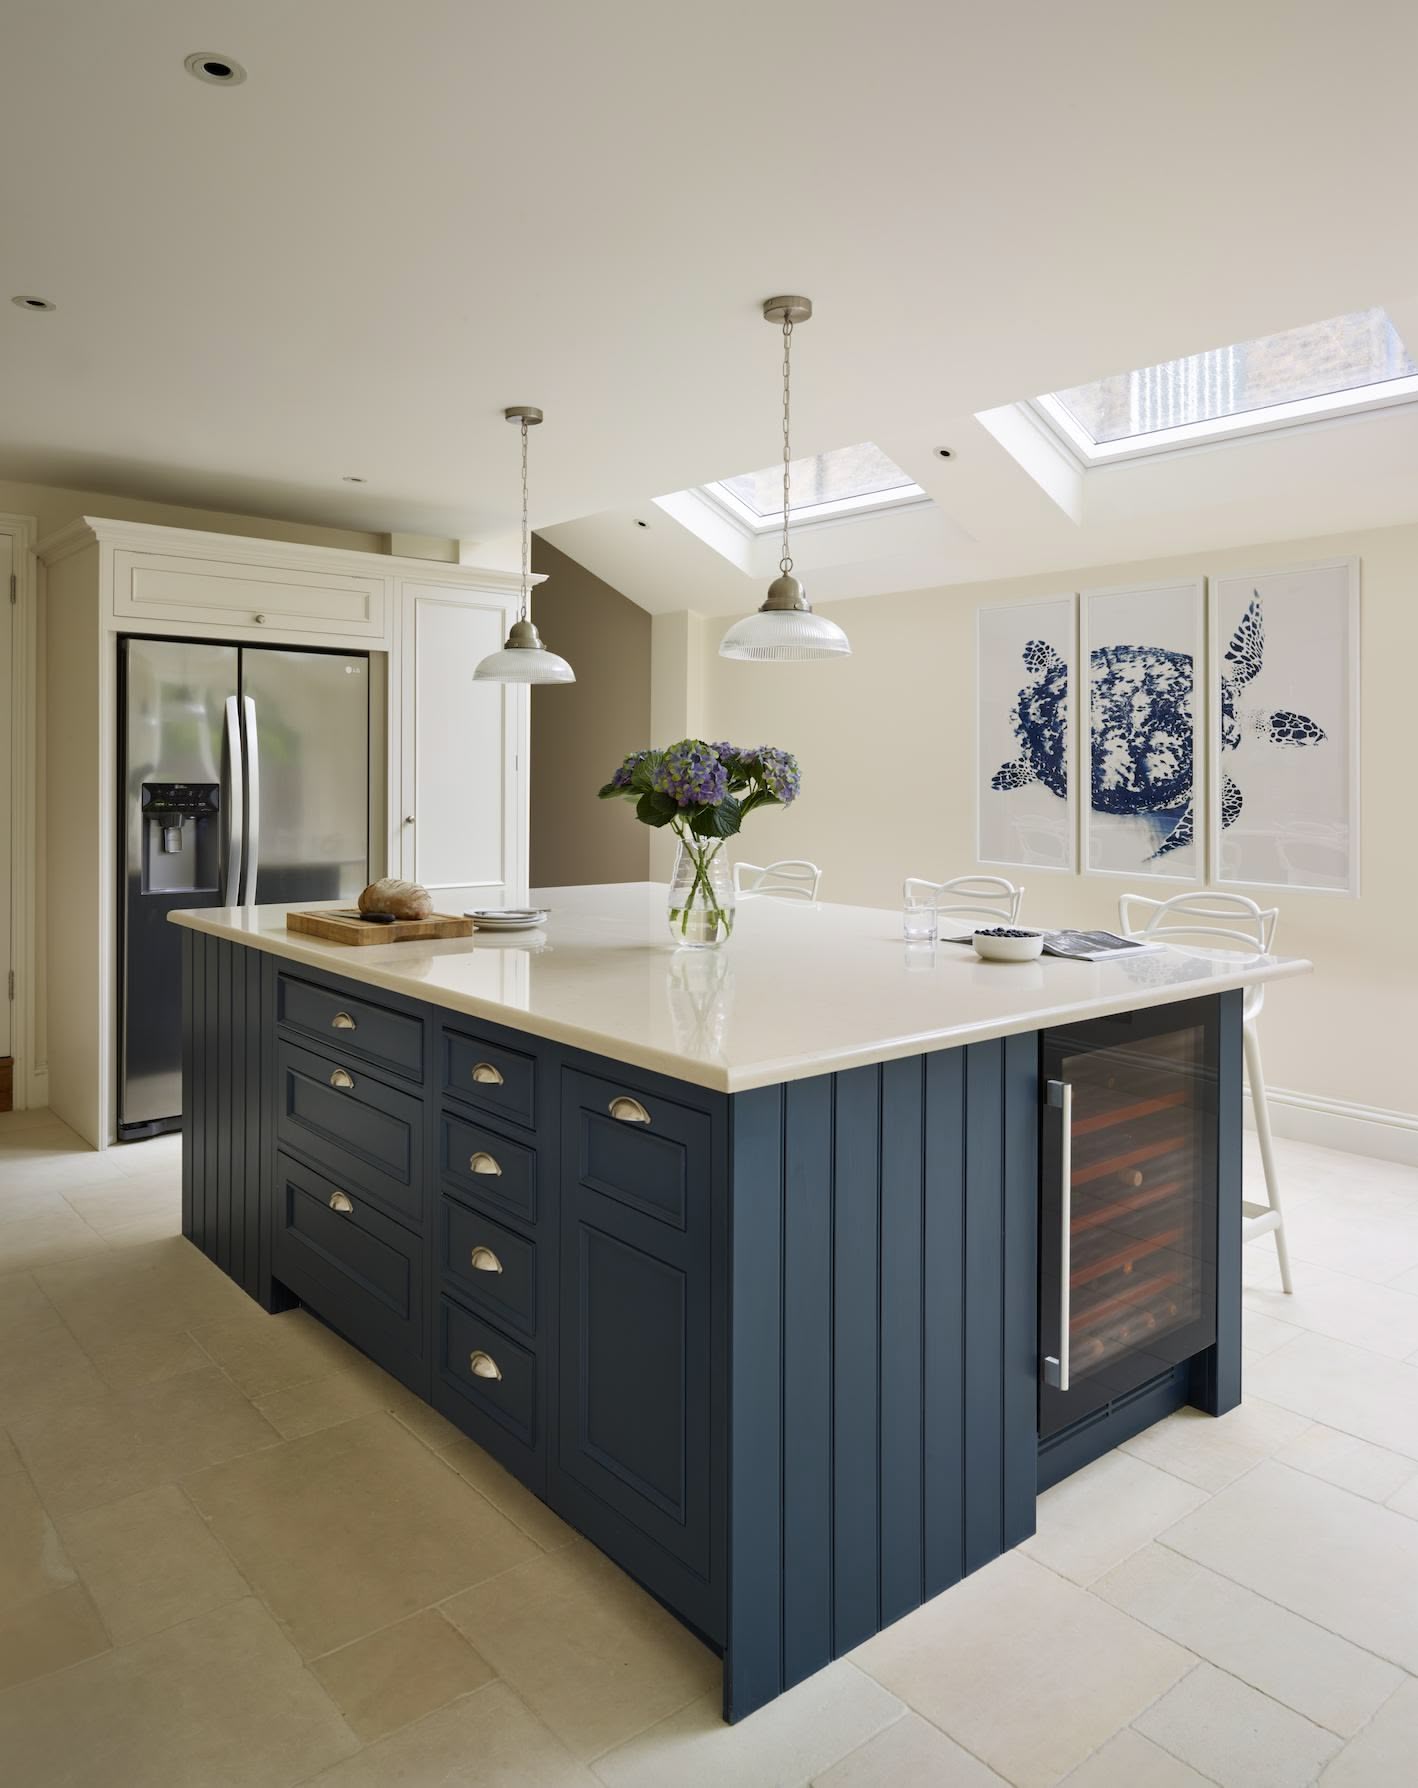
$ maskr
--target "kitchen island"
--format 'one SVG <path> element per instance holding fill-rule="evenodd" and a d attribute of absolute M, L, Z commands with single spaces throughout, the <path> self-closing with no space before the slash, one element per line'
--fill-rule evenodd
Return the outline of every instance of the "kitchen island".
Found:
<path fill-rule="evenodd" d="M 723 1653 L 725 1717 L 739 1718 L 1033 1533 L 1037 1490 L 1187 1401 L 1219 1416 L 1240 1401 L 1241 991 L 1250 982 L 1304 972 L 1303 961 L 1169 950 L 1112 963 L 983 964 L 965 947 L 903 945 L 894 911 L 747 899 L 723 951 L 674 951 L 660 884 L 543 890 L 550 917 L 541 931 L 351 949 L 287 931 L 283 906 L 176 913 L 184 932 L 184 1233 L 270 1311 L 302 1303 L 453 1421 Z"/>

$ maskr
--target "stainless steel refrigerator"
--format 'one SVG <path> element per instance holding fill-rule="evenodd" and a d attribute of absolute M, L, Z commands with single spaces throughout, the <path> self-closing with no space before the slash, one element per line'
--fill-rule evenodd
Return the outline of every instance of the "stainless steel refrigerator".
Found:
<path fill-rule="evenodd" d="M 123 803 L 120 876 L 120 1065 L 118 1135 L 126 1140 L 178 1127 L 181 1113 L 181 934 L 166 915 L 182 908 L 356 898 L 369 879 L 370 669 L 366 655 L 130 637 L 120 644 L 120 755 Z"/>

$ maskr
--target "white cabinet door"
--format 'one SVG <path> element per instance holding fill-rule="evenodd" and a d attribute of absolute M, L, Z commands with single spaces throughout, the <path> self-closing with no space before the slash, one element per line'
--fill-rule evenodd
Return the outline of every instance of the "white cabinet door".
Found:
<path fill-rule="evenodd" d="M 476 663 L 502 646 L 517 599 L 503 591 L 486 592 L 445 585 L 405 582 L 402 587 L 402 822 L 399 872 L 429 888 L 437 912 L 460 913 L 467 907 L 522 903 L 527 892 L 529 690 L 525 687 L 474 683 Z"/>
<path fill-rule="evenodd" d="M 284 567 L 258 561 L 202 559 L 193 555 L 116 549 L 113 567 L 113 614 L 120 627 L 136 629 L 156 625 L 166 631 L 183 631 L 195 627 L 220 636 L 233 629 L 250 638 L 262 631 L 332 647 L 382 644 L 386 637 L 387 579 L 372 554 L 371 572 Z"/>

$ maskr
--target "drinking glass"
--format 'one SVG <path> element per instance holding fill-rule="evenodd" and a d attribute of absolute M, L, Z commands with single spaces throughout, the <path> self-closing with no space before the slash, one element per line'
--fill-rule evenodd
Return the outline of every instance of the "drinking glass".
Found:
<path fill-rule="evenodd" d="M 938 933 L 938 916 L 934 895 L 911 895 L 904 900 L 902 928 L 904 940 L 908 943 L 935 943 Z"/>

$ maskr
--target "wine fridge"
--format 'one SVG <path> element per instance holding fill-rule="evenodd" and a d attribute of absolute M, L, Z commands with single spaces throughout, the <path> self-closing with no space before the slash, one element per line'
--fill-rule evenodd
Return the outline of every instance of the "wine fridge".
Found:
<path fill-rule="evenodd" d="M 1216 1339 L 1218 1002 L 1209 999 L 1168 1005 L 1050 1030 L 1042 1037 L 1042 1080 L 1046 1102 L 1042 1156 L 1040 1259 L 1040 1434 L 1042 1440 L 1101 1410 L 1209 1347 Z"/>

